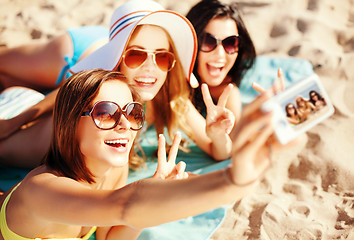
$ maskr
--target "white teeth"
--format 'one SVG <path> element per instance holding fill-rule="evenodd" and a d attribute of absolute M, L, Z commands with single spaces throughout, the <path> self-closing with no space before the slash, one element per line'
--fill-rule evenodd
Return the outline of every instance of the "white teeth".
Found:
<path fill-rule="evenodd" d="M 155 82 L 155 78 L 135 78 L 136 81 L 142 83 L 154 83 Z"/>
<path fill-rule="evenodd" d="M 224 67 L 225 64 L 223 63 L 208 63 L 209 66 L 217 68 L 221 68 Z"/>
<path fill-rule="evenodd" d="M 126 139 L 118 139 L 116 140 L 109 140 L 105 141 L 105 143 L 110 144 L 127 144 L 128 142 L 128 140 Z"/>

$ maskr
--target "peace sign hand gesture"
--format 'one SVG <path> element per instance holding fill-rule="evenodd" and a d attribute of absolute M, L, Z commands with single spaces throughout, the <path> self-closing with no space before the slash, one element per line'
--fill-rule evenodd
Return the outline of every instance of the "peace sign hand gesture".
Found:
<path fill-rule="evenodd" d="M 229 84 L 222 93 L 219 98 L 217 105 L 214 104 L 208 88 L 207 84 L 203 83 L 201 87 L 203 97 L 206 107 L 207 111 L 206 124 L 206 132 L 209 138 L 217 140 L 222 136 L 230 134 L 235 122 L 235 117 L 233 113 L 225 107 L 229 96 L 234 85 Z"/>
<path fill-rule="evenodd" d="M 163 135 L 164 134 L 160 134 L 158 144 L 159 144 L 158 149 L 158 162 L 157 169 L 155 173 L 152 178 L 169 179 L 183 179 L 188 178 L 188 174 L 185 170 L 186 166 L 185 162 L 181 161 L 176 165 L 176 158 L 178 150 L 178 147 L 180 143 L 182 136 L 181 138 L 181 133 L 177 132 L 175 135 L 172 146 L 171 147 L 169 153 L 168 158 L 166 161 L 165 139 Z"/>

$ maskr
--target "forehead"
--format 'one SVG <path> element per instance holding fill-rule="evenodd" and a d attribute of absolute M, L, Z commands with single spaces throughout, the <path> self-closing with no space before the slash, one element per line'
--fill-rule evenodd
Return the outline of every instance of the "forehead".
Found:
<path fill-rule="evenodd" d="M 127 84 L 119 80 L 110 80 L 105 82 L 104 82 L 99 91 L 98 94 L 93 101 L 93 104 L 99 101 L 111 101 L 116 103 L 122 107 L 126 105 L 128 103 L 133 101 L 132 95 L 130 90 Z"/>
<path fill-rule="evenodd" d="M 128 47 L 136 46 L 141 48 L 154 50 L 152 49 L 168 49 L 170 44 L 169 43 L 169 37 L 166 31 L 160 27 L 152 25 L 140 25 L 135 29 L 129 42 Z"/>
<path fill-rule="evenodd" d="M 209 33 L 215 36 L 220 38 L 224 38 L 233 35 L 238 35 L 238 31 L 236 22 L 232 19 L 227 17 L 218 17 L 210 20 L 208 24 L 206 26 L 204 30 L 204 31 Z"/>

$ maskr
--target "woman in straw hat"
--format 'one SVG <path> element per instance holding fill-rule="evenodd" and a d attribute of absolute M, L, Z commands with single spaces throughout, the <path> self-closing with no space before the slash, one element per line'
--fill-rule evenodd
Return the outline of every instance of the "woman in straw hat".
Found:
<path fill-rule="evenodd" d="M 234 115 L 224 107 L 232 87 L 227 87 L 216 106 L 212 101 L 207 87 L 203 86 L 205 100 L 208 107 L 208 116 L 206 121 L 194 107 L 189 98 L 190 93 L 188 83 L 192 78 L 191 76 L 197 49 L 196 37 L 193 27 L 186 18 L 172 11 L 163 10 L 162 6 L 153 1 L 132 0 L 119 7 L 112 15 L 110 27 L 109 42 L 74 65 L 69 71 L 73 73 L 86 69 L 102 68 L 108 70 L 116 69 L 125 74 L 131 84 L 135 85 L 145 104 L 147 115 L 147 122 L 154 125 L 159 135 L 166 125 L 171 140 L 179 127 L 203 150 L 217 160 L 229 159 L 231 152 L 231 141 L 229 134 L 234 124 Z M 4 142 L 0 144 L 0 148 L 4 149 L 1 156 L 4 162 L 11 158 L 12 164 L 16 161 L 13 154 L 16 144 L 12 143 L 25 139 L 19 135 L 33 136 L 33 133 L 28 134 L 31 130 L 36 131 L 43 128 L 38 125 L 29 128 L 9 138 Z M 48 139 L 48 136 L 44 136 L 41 141 L 41 145 L 38 149 L 38 154 L 34 153 L 31 144 L 26 146 L 33 160 L 28 160 L 29 164 L 38 161 L 45 151 L 47 145 L 43 139 Z M 43 101 L 38 104 L 45 107 L 35 106 L 35 110 L 31 109 L 20 115 L 19 123 L 25 114 L 36 117 L 41 113 L 50 108 L 51 104 L 44 105 Z M 56 91 L 48 95 L 46 100 L 55 98 Z M 46 120 L 41 119 L 47 128 L 51 128 L 50 123 Z M 24 156 L 20 156 L 16 159 L 23 161 Z M 17 156 L 27 151 L 22 149 L 20 154 L 16 152 Z M 42 135 L 47 134 L 41 130 Z"/>
<path fill-rule="evenodd" d="M 270 146 L 274 143 L 271 139 L 273 132 L 271 125 L 271 114 L 260 111 L 261 104 L 269 98 L 270 94 L 263 94 L 245 108 L 239 123 L 233 131 L 233 155 L 230 167 L 203 175 L 188 178 L 183 165 L 175 165 L 175 159 L 181 135 L 176 136 L 167 161 L 164 149 L 165 145 L 163 135 L 159 139 L 158 169 L 153 177 L 126 185 L 128 172 L 129 154 L 138 130 L 142 127 L 144 120 L 143 106 L 137 102 L 136 94 L 123 75 L 117 72 L 97 69 L 76 73 L 63 84 L 57 95 L 54 111 L 54 126 L 51 144 L 43 164 L 32 171 L 18 184 L 0 199 L 1 210 L 0 215 L 0 240 L 53 239 L 88 239 L 96 230 L 96 239 L 136 239 L 141 229 L 198 214 L 239 199 L 249 192 L 270 164 Z"/>

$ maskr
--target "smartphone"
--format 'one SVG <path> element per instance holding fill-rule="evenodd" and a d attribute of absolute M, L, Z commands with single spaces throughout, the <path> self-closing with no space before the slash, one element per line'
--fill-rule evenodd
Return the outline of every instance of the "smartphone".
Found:
<path fill-rule="evenodd" d="M 334 113 L 334 108 L 324 88 L 319 79 L 318 75 L 314 74 L 294 83 L 283 91 L 277 94 L 263 104 L 262 109 L 264 112 L 273 111 L 274 115 L 273 116 L 272 123 L 274 127 L 275 135 L 280 143 L 285 144 L 297 137 L 298 135 L 307 131 Z"/>

